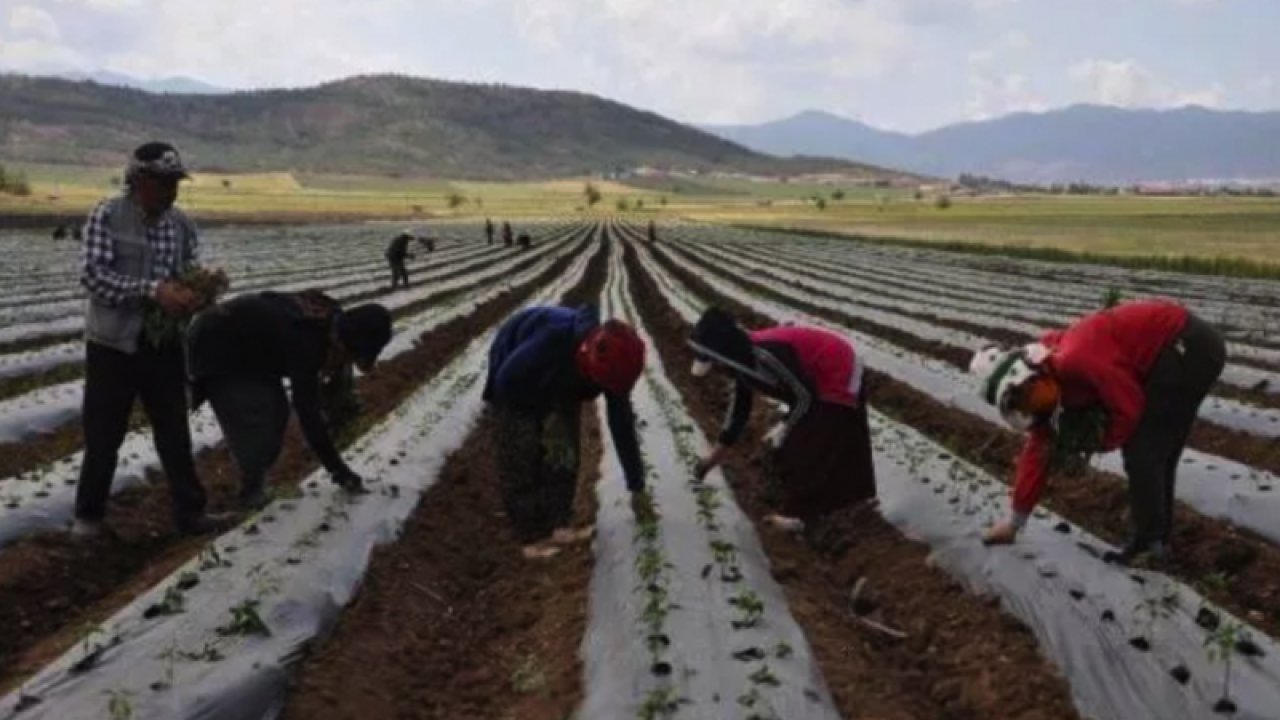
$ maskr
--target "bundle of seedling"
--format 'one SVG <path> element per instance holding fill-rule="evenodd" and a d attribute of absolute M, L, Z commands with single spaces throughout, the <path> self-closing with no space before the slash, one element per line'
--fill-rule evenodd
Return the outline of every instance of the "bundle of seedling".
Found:
<path fill-rule="evenodd" d="M 215 303 L 230 288 L 230 282 L 223 269 L 193 266 L 173 281 L 190 291 L 195 299 L 187 314 L 171 315 L 154 300 L 146 300 L 144 312 L 144 337 L 153 348 L 160 348 L 178 343 L 195 313 Z"/>

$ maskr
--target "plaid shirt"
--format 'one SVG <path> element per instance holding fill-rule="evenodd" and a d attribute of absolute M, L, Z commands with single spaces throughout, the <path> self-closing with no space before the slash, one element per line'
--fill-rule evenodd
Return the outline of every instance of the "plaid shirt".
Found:
<path fill-rule="evenodd" d="M 109 226 L 110 200 L 105 200 L 92 211 L 84 228 L 84 244 L 81 282 L 93 298 L 106 305 L 114 307 L 133 299 L 149 298 L 153 295 L 160 280 L 176 277 L 186 268 L 177 268 L 177 233 L 171 216 L 168 212 L 146 230 L 146 240 L 153 254 L 150 278 L 120 274 L 113 269 L 114 243 Z M 186 261 L 186 267 L 197 264 L 199 255 L 199 240 L 194 236 Z"/>

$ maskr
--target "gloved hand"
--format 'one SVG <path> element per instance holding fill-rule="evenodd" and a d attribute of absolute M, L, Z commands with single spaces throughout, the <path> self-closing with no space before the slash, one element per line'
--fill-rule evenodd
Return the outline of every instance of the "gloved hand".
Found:
<path fill-rule="evenodd" d="M 701 459 L 696 462 L 693 470 L 695 478 L 700 481 L 705 479 L 706 475 L 722 463 L 728 451 L 725 446 L 717 444 L 706 457 Z"/>
<path fill-rule="evenodd" d="M 368 491 L 361 476 L 357 474 L 349 468 L 345 468 L 337 472 L 331 474 L 332 481 L 350 495 L 358 495 L 367 493 Z"/>
<path fill-rule="evenodd" d="M 776 450 L 781 448 L 786 439 L 787 431 L 785 423 L 779 423 L 772 428 L 765 436 L 765 440 L 771 448 Z"/>

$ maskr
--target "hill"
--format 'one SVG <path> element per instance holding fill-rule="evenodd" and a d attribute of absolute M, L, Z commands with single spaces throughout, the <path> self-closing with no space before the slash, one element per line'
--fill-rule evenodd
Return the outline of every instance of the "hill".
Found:
<path fill-rule="evenodd" d="M 0 74 L 0 159 L 25 162 L 114 165 L 143 138 L 166 138 L 181 146 L 194 166 L 227 171 L 277 170 L 487 179 L 513 179 L 567 176 L 641 166 L 778 175 L 832 173 L 866 177 L 891 177 L 894 173 L 847 161 L 816 158 L 777 159 L 665 118 L 583 93 L 448 82 L 388 75 L 355 77 L 310 88 L 210 94 L 158 94 L 94 82 Z"/>
<path fill-rule="evenodd" d="M 1147 181 L 1242 180 L 1279 180 L 1280 176 L 1280 113 L 1225 112 L 1193 107 L 1165 110 L 1135 110 L 1089 105 L 1078 105 L 1045 113 L 1018 113 L 986 121 L 957 124 L 915 135 L 884 131 L 828 113 L 812 111 L 774 122 L 743 126 L 708 126 L 704 129 L 759 151 L 780 155 L 800 153 L 856 158 L 860 161 L 950 177 L 969 172 L 1023 182 L 1046 183 L 1079 181 L 1120 184 Z"/>

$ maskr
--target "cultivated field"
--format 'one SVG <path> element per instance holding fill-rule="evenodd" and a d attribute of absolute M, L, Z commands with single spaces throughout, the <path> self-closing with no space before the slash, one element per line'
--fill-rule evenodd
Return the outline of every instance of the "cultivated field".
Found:
<path fill-rule="evenodd" d="M 354 469 L 372 480 L 373 494 L 352 500 L 336 493 L 294 434 L 274 475 L 273 503 L 218 538 L 178 539 L 169 532 L 165 485 L 142 417 L 126 442 L 110 518 L 118 537 L 90 548 L 64 538 L 78 466 L 81 304 L 74 243 L 51 243 L 44 232 L 0 234 L 0 239 L 0 614 L 0 718 L 568 718 L 1102 718 L 1205 718 L 1227 693 L 1239 718 L 1272 718 L 1280 704 L 1280 355 L 1280 288 L 1273 282 L 1030 260 L 662 221 L 657 244 L 644 240 L 646 216 L 588 218 L 576 214 L 523 226 L 536 240 L 527 252 L 486 245 L 477 221 L 427 222 L 438 250 L 417 256 L 409 288 L 389 292 L 382 251 L 393 227 L 373 224 L 210 229 L 204 262 L 227 269 L 233 290 L 321 287 L 347 302 L 376 299 L 394 310 L 397 334 L 379 366 L 357 380 L 362 416 L 342 441 Z M 1232 345 L 1228 371 L 1201 416 L 1180 473 L 1175 565 L 1166 573 L 1119 568 L 1099 560 L 1126 533 L 1126 492 L 1118 457 L 1101 456 L 1084 478 L 1058 483 L 1016 547 L 987 550 L 978 540 L 982 527 L 1003 512 L 1018 443 L 961 370 L 971 350 L 991 341 L 1018 342 L 1091 309 L 1112 293 L 1175 296 L 1224 329 Z M 595 541 L 544 564 L 525 562 L 501 515 L 488 422 L 480 399 L 488 340 L 505 316 L 532 303 L 592 303 L 636 325 L 649 343 L 648 366 L 633 395 L 657 517 L 639 522 L 632 513 L 600 408 L 587 408 L 576 522 L 597 524 Z M 696 482 L 691 465 L 718 430 L 729 388 L 691 375 L 685 338 L 698 314 L 712 303 L 730 309 L 749 326 L 796 320 L 836 329 L 853 339 L 868 363 L 880 507 L 838 516 L 803 540 L 766 529 L 761 434 L 772 409 L 758 406 L 747 441 L 724 469 Z M 207 408 L 192 417 L 200 470 L 217 507 L 230 505 L 237 489 L 234 467 Z"/>

